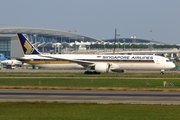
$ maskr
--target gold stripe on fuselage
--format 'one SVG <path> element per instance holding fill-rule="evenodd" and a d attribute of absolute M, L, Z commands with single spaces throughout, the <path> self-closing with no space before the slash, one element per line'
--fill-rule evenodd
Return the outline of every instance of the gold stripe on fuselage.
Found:
<path fill-rule="evenodd" d="M 66 61 L 58 60 L 49 60 L 45 59 L 47 60 L 31 60 L 33 61 L 29 60 L 28 61 L 26 60 L 21 60 L 22 62 L 34 65 L 43 64 L 75 64 L 75 62 Z M 96 62 L 104 62 L 112 64 L 114 63 L 115 64 L 149 64 L 147 63 L 152 64 L 155 62 L 153 61 L 140 61 L 142 62 L 136 61 L 137 62 L 133 61 L 135 62 L 131 61 L 112 61 L 114 62 L 110 61 L 93 61 Z"/>
<path fill-rule="evenodd" d="M 34 65 L 43 64 L 76 64 L 68 61 L 22 61 L 22 62 Z"/>

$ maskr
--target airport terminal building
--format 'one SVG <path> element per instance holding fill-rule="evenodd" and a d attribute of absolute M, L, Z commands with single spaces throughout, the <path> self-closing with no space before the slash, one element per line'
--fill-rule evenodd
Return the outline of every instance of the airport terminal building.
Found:
<path fill-rule="evenodd" d="M 9 26 L 5 25 L 0 25 L 0 53 L 3 53 L 5 56 L 20 57 L 22 56 L 22 52 L 19 43 L 17 39 L 16 33 L 22 33 L 26 35 L 26 36 L 35 47 L 40 51 L 46 53 L 61 53 L 59 54 L 67 53 L 72 54 L 77 52 L 81 53 L 88 50 L 92 50 L 93 51 L 90 47 L 91 44 L 110 44 L 114 43 L 114 38 L 110 39 L 100 40 L 90 37 L 83 35 L 78 34 L 77 30 L 73 31 L 64 31 L 49 29 L 38 28 L 26 27 Z M 121 44 L 125 43 L 142 44 L 148 44 L 152 43 L 152 41 L 151 40 L 139 39 L 135 37 L 130 37 L 132 38 L 119 38 L 115 41 L 118 43 L 122 43 Z M 153 41 L 153 45 L 154 44 L 163 44 L 163 43 L 155 41 Z"/>

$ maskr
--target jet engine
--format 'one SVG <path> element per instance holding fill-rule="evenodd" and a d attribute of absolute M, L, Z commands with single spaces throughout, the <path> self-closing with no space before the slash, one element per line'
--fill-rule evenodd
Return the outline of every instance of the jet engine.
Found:
<path fill-rule="evenodd" d="M 111 71 L 110 69 L 111 65 L 108 63 L 99 63 L 95 64 L 95 71 L 98 72 L 107 72 L 107 73 Z"/>

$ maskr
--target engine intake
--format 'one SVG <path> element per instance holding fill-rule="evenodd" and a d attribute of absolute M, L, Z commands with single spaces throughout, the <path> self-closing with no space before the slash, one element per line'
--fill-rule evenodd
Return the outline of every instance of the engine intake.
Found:
<path fill-rule="evenodd" d="M 112 66 L 108 63 L 97 63 L 95 66 L 95 71 L 98 72 L 106 72 L 106 73 L 110 72 L 110 67 Z"/>

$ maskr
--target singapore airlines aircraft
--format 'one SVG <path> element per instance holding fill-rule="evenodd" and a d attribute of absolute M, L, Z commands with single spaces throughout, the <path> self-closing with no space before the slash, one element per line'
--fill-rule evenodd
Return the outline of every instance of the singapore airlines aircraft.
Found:
<path fill-rule="evenodd" d="M 151 55 L 116 55 L 112 54 L 108 55 L 99 55 L 91 54 L 93 55 L 87 54 L 51 54 L 45 55 L 47 54 L 42 54 L 30 43 L 28 39 L 27 40 L 23 34 L 17 33 L 17 36 L 21 46 L 24 57 L 19 58 L 18 60 L 22 61 L 22 62 L 30 64 L 41 67 L 50 68 L 60 68 L 65 69 L 69 68 L 74 69 L 74 68 L 79 69 L 85 68 L 87 70 L 83 73 L 86 74 L 98 74 L 102 72 L 118 72 L 118 71 L 131 69 L 138 70 L 142 69 L 142 70 L 146 69 L 147 70 L 161 70 L 162 75 L 164 70 L 171 69 L 175 67 L 175 64 L 172 62 L 167 58 L 161 56 Z"/>

